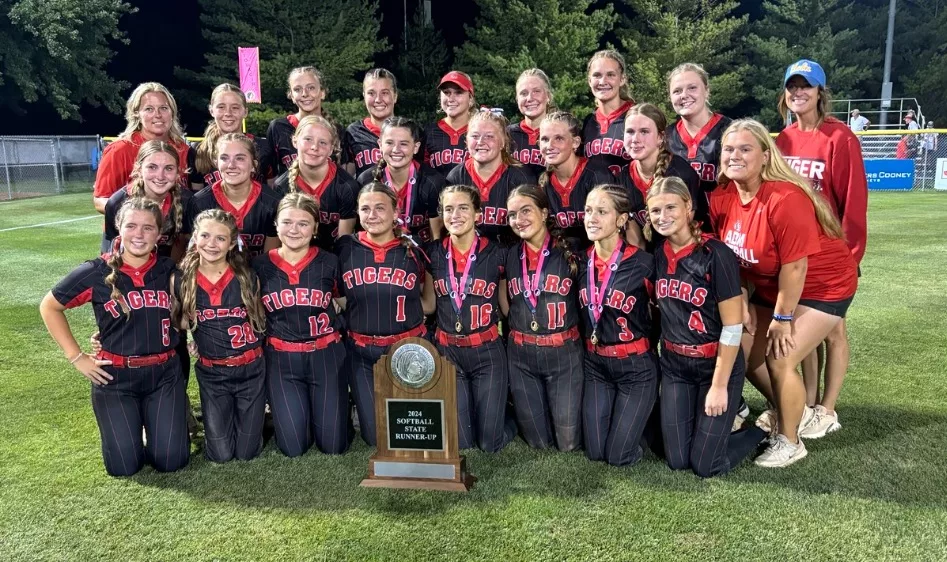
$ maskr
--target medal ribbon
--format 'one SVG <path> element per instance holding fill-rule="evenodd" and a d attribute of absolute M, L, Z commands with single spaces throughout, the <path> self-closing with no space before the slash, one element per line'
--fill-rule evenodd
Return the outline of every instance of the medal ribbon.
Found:
<path fill-rule="evenodd" d="M 550 241 L 550 235 L 547 234 L 539 253 L 539 259 L 536 271 L 533 277 L 533 283 L 531 286 L 528 271 L 528 264 L 526 255 L 527 249 L 525 240 L 521 257 L 522 280 L 524 288 L 524 296 L 531 313 L 535 316 L 536 307 L 538 302 L 539 291 L 541 286 L 543 268 L 545 263 L 545 259 L 548 253 L 548 248 Z M 527 287 L 533 287 L 528 290 Z"/>
<path fill-rule="evenodd" d="M 469 275 L 473 262 L 477 260 L 475 253 L 479 243 L 479 236 L 475 236 L 473 243 L 467 254 L 467 260 L 459 283 L 458 283 L 454 267 L 453 250 L 451 240 L 448 238 L 448 249 L 447 253 L 448 271 L 448 275 L 452 290 L 450 295 L 453 309 L 459 320 L 461 316 L 461 308 L 463 300 L 466 296 Z"/>
<path fill-rule="evenodd" d="M 415 174 L 416 172 L 416 163 L 412 162 L 409 169 L 409 178 L 403 188 L 405 195 L 403 199 L 404 201 L 403 209 L 398 209 L 399 219 L 402 220 L 404 229 L 411 227 L 411 220 L 413 187 L 416 182 Z M 395 188 L 390 172 L 387 166 L 385 167 L 386 184 L 394 190 Z M 400 203 L 402 199 L 401 194 L 396 190 Z"/>
<path fill-rule="evenodd" d="M 601 317 L 603 309 L 603 304 L 613 272 L 617 268 L 616 263 L 620 258 L 624 251 L 624 242 L 618 244 L 608 261 L 607 266 L 602 279 L 601 288 L 595 284 L 595 272 L 596 274 L 594 247 L 590 249 L 590 255 L 588 269 L 589 311 L 590 319 L 594 333 Z"/>

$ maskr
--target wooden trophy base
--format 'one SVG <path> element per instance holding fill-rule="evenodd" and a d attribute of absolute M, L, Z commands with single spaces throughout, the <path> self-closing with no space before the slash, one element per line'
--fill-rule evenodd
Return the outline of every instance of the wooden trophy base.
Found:
<path fill-rule="evenodd" d="M 466 459 L 462 456 L 457 459 L 422 459 L 387 457 L 380 457 L 376 454 L 370 458 L 369 469 L 369 476 L 360 483 L 361 487 L 411 489 L 423 489 L 443 491 L 467 492 L 473 485 L 477 478 L 466 472 Z"/>

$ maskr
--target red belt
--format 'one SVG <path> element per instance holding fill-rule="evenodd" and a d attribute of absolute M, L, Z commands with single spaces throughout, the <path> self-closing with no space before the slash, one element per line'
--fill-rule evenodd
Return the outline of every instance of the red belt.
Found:
<path fill-rule="evenodd" d="M 452 335 L 440 329 L 436 330 L 436 340 L 438 344 L 446 346 L 469 347 L 474 347 L 494 341 L 499 338 L 499 331 L 497 325 L 493 325 L 490 329 L 480 332 L 468 335 Z"/>
<path fill-rule="evenodd" d="M 511 335 L 513 342 L 519 345 L 528 344 L 544 347 L 560 347 L 564 345 L 569 341 L 577 340 L 579 336 L 577 327 L 572 327 L 568 331 L 546 335 L 533 335 L 513 330 L 511 330 Z"/>
<path fill-rule="evenodd" d="M 246 365 L 253 362 L 258 358 L 262 356 L 263 352 L 262 347 L 257 347 L 237 355 L 218 359 L 200 357 L 199 362 L 205 366 L 221 366 L 234 367 Z"/>
<path fill-rule="evenodd" d="M 132 356 L 124 356 L 113 354 L 102 349 L 98 354 L 97 358 L 103 360 L 111 361 L 113 367 L 122 368 L 138 368 L 159 365 L 164 363 L 176 355 L 175 349 L 156 354 Z"/>
<path fill-rule="evenodd" d="M 619 358 L 623 358 L 644 353 L 650 349 L 650 341 L 646 338 L 640 338 L 631 342 L 615 345 L 594 345 L 589 341 L 586 342 L 586 349 L 590 352 L 603 357 Z"/>
<path fill-rule="evenodd" d="M 662 345 L 663 349 L 683 356 L 697 358 L 714 358 L 717 356 L 718 342 L 712 342 L 699 345 L 687 345 L 675 344 L 665 339 Z"/>
<path fill-rule="evenodd" d="M 341 335 L 337 332 L 324 335 L 314 340 L 298 342 L 292 342 L 284 340 L 271 336 L 267 338 L 267 343 L 274 349 L 278 351 L 291 352 L 313 352 L 319 350 L 326 349 L 330 344 L 341 341 Z"/>
<path fill-rule="evenodd" d="M 370 336 L 350 331 L 348 334 L 354 343 L 362 347 L 374 346 L 381 347 L 387 347 L 404 339 L 411 337 L 418 337 L 423 336 L 426 332 L 426 327 L 422 324 L 414 328 L 403 333 L 387 336 Z"/>

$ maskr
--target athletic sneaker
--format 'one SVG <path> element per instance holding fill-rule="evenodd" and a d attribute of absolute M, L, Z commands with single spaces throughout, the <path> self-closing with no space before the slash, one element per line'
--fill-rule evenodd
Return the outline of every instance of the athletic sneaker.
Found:
<path fill-rule="evenodd" d="M 755 422 L 756 426 L 769 433 L 772 433 L 777 424 L 776 410 L 772 409 L 768 409 L 759 415 Z"/>
<path fill-rule="evenodd" d="M 764 467 L 780 468 L 788 466 L 807 456 L 807 451 L 803 442 L 801 439 L 797 444 L 793 444 L 782 434 L 778 434 L 767 449 L 755 459 L 754 463 L 759 466 Z"/>
<path fill-rule="evenodd" d="M 731 432 L 735 432 L 740 430 L 745 422 L 750 413 L 749 408 L 745 401 L 741 398 L 739 409 L 734 419 Z"/>
<path fill-rule="evenodd" d="M 842 427 L 838 421 L 837 413 L 830 413 L 823 405 L 817 405 L 814 409 L 814 418 L 808 426 L 800 429 L 800 437 L 808 439 L 816 439 L 824 437 L 825 435 L 839 430 Z"/>
<path fill-rule="evenodd" d="M 798 427 L 798 431 L 800 434 L 812 425 L 816 421 L 815 410 L 814 408 L 805 404 L 803 414 Z"/>

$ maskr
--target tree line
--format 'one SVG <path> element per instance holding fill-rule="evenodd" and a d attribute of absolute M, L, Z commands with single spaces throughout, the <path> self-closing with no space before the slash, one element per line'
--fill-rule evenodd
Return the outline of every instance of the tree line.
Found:
<path fill-rule="evenodd" d="M 343 125 L 362 117 L 361 77 L 370 67 L 385 66 L 399 77 L 398 113 L 427 123 L 435 118 L 437 81 L 451 67 L 472 74 L 478 103 L 503 108 L 509 117 L 517 116 L 513 90 L 516 77 L 524 68 L 541 67 L 552 79 L 557 107 L 583 116 L 593 103 L 586 82 L 586 64 L 592 52 L 611 45 L 625 54 L 633 97 L 668 107 L 665 73 L 683 61 L 701 62 L 711 75 L 711 102 L 717 111 L 733 116 L 753 116 L 773 127 L 780 127 L 775 107 L 785 66 L 802 57 L 819 61 L 826 70 L 834 98 L 880 98 L 889 1 L 881 0 L 475 0 L 480 13 L 465 29 L 465 41 L 453 51 L 447 48 L 442 34 L 419 13 L 394 45 L 381 36 L 378 0 L 200 0 L 203 39 L 208 47 L 198 67 L 175 69 L 176 75 L 192 87 L 175 93 L 180 103 L 205 108 L 211 89 L 220 82 L 237 82 L 236 47 L 259 46 L 263 104 L 252 104 L 248 125 L 249 131 L 262 135 L 268 121 L 293 109 L 286 95 L 286 76 L 291 67 L 313 64 L 324 73 L 328 93 L 326 110 Z M 108 75 L 106 66 L 122 43 L 133 40 L 122 32 L 121 19 L 134 13 L 136 8 L 121 0 L 46 1 L 40 0 L 0 0 L 0 104 L 12 109 L 41 100 L 52 105 L 64 119 L 80 119 L 83 105 L 103 105 L 120 114 L 129 84 Z M 940 97 L 947 87 L 947 0 L 899 0 L 893 62 L 894 97 L 917 97 L 927 118 L 943 123 L 947 113 Z"/>

